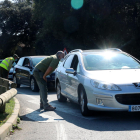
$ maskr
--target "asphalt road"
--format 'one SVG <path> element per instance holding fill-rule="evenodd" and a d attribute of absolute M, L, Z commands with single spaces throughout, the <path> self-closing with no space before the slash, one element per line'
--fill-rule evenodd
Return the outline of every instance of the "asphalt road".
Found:
<path fill-rule="evenodd" d="M 21 107 L 20 116 L 22 120 L 19 126 L 23 130 L 17 131 L 12 135 L 5 138 L 5 140 L 140 140 L 140 112 L 135 113 L 123 112 L 91 112 L 90 117 L 83 117 L 80 112 L 78 105 L 69 101 L 69 100 L 65 103 L 61 103 L 57 101 L 56 95 L 55 91 L 49 91 L 48 99 L 51 105 L 56 106 L 56 111 L 45 112 L 39 109 L 39 92 L 32 92 L 29 87 L 22 86 L 22 87 L 18 89 L 18 95 L 16 96 L 20 103 Z"/>

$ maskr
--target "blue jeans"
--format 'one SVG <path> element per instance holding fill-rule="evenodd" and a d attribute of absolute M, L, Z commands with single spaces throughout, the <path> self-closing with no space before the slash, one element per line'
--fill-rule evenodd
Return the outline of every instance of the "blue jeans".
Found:
<path fill-rule="evenodd" d="M 33 74 L 35 78 L 39 88 L 40 98 L 40 103 L 44 105 L 43 106 L 45 109 L 48 105 L 49 107 L 48 99 L 47 98 L 48 94 L 47 83 L 43 78 L 44 73 L 39 70 L 35 68 L 34 73 Z"/>

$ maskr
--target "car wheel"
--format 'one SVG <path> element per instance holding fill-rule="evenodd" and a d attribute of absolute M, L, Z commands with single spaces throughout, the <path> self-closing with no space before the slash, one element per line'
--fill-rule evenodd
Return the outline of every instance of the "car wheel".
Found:
<path fill-rule="evenodd" d="M 57 90 L 56 88 L 57 94 L 57 98 L 59 102 L 63 102 L 67 101 L 67 98 L 62 95 L 61 92 L 61 87 L 59 81 L 57 84 Z"/>
<path fill-rule="evenodd" d="M 81 88 L 80 93 L 80 98 L 79 96 L 80 100 L 79 98 L 80 103 L 80 107 L 82 115 L 85 116 L 89 115 L 89 111 L 87 107 L 87 98 L 86 93 L 84 89 L 85 88 Z"/>
<path fill-rule="evenodd" d="M 17 88 L 21 87 L 19 86 L 21 85 L 17 83 L 17 79 L 15 75 L 13 78 L 13 82 L 17 84 Z"/>
<path fill-rule="evenodd" d="M 30 82 L 30 87 L 33 92 L 39 91 L 37 90 L 39 89 L 35 79 L 34 77 L 31 77 Z"/>

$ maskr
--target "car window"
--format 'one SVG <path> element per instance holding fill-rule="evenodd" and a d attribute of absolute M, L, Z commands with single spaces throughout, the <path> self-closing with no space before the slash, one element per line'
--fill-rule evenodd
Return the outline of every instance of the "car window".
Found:
<path fill-rule="evenodd" d="M 140 63 L 134 59 L 130 56 L 125 53 L 105 52 L 103 53 L 89 54 L 85 54 L 83 55 L 83 59 L 84 65 L 86 70 L 107 70 L 124 69 L 140 69 Z"/>
<path fill-rule="evenodd" d="M 17 65 L 22 66 L 23 62 L 25 58 L 20 58 L 17 64 Z"/>
<path fill-rule="evenodd" d="M 37 58 L 32 58 L 33 66 L 36 66 L 39 62 L 45 58 L 46 57 L 35 57 Z"/>
<path fill-rule="evenodd" d="M 23 66 L 30 66 L 30 60 L 27 58 L 25 58 L 23 64 Z"/>
<path fill-rule="evenodd" d="M 77 54 L 76 56 L 75 54 L 71 64 L 71 68 L 73 68 L 76 72 L 77 70 L 78 62 L 79 62 Z"/>
<path fill-rule="evenodd" d="M 68 56 L 68 57 L 65 62 L 64 65 L 65 68 L 70 68 L 71 67 L 71 63 L 74 56 L 75 55 L 72 55 Z"/>

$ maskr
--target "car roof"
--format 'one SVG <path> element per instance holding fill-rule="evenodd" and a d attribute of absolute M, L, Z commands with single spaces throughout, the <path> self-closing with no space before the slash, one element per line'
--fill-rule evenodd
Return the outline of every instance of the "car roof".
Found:
<path fill-rule="evenodd" d="M 48 56 L 40 55 L 38 56 L 25 56 L 20 58 L 23 58 L 28 57 L 33 58 L 46 57 Z"/>
<path fill-rule="evenodd" d="M 121 52 L 121 51 L 114 50 L 108 49 L 95 49 L 93 50 L 81 50 L 84 52 L 101 52 L 108 51 Z"/>
<path fill-rule="evenodd" d="M 84 50 L 78 49 L 70 51 L 70 55 L 72 53 L 79 53 L 83 54 L 92 53 L 101 53 L 107 51 L 109 51 L 117 53 L 122 53 L 123 51 L 117 48 L 111 48 L 107 49 L 98 49 L 88 50 Z"/>

